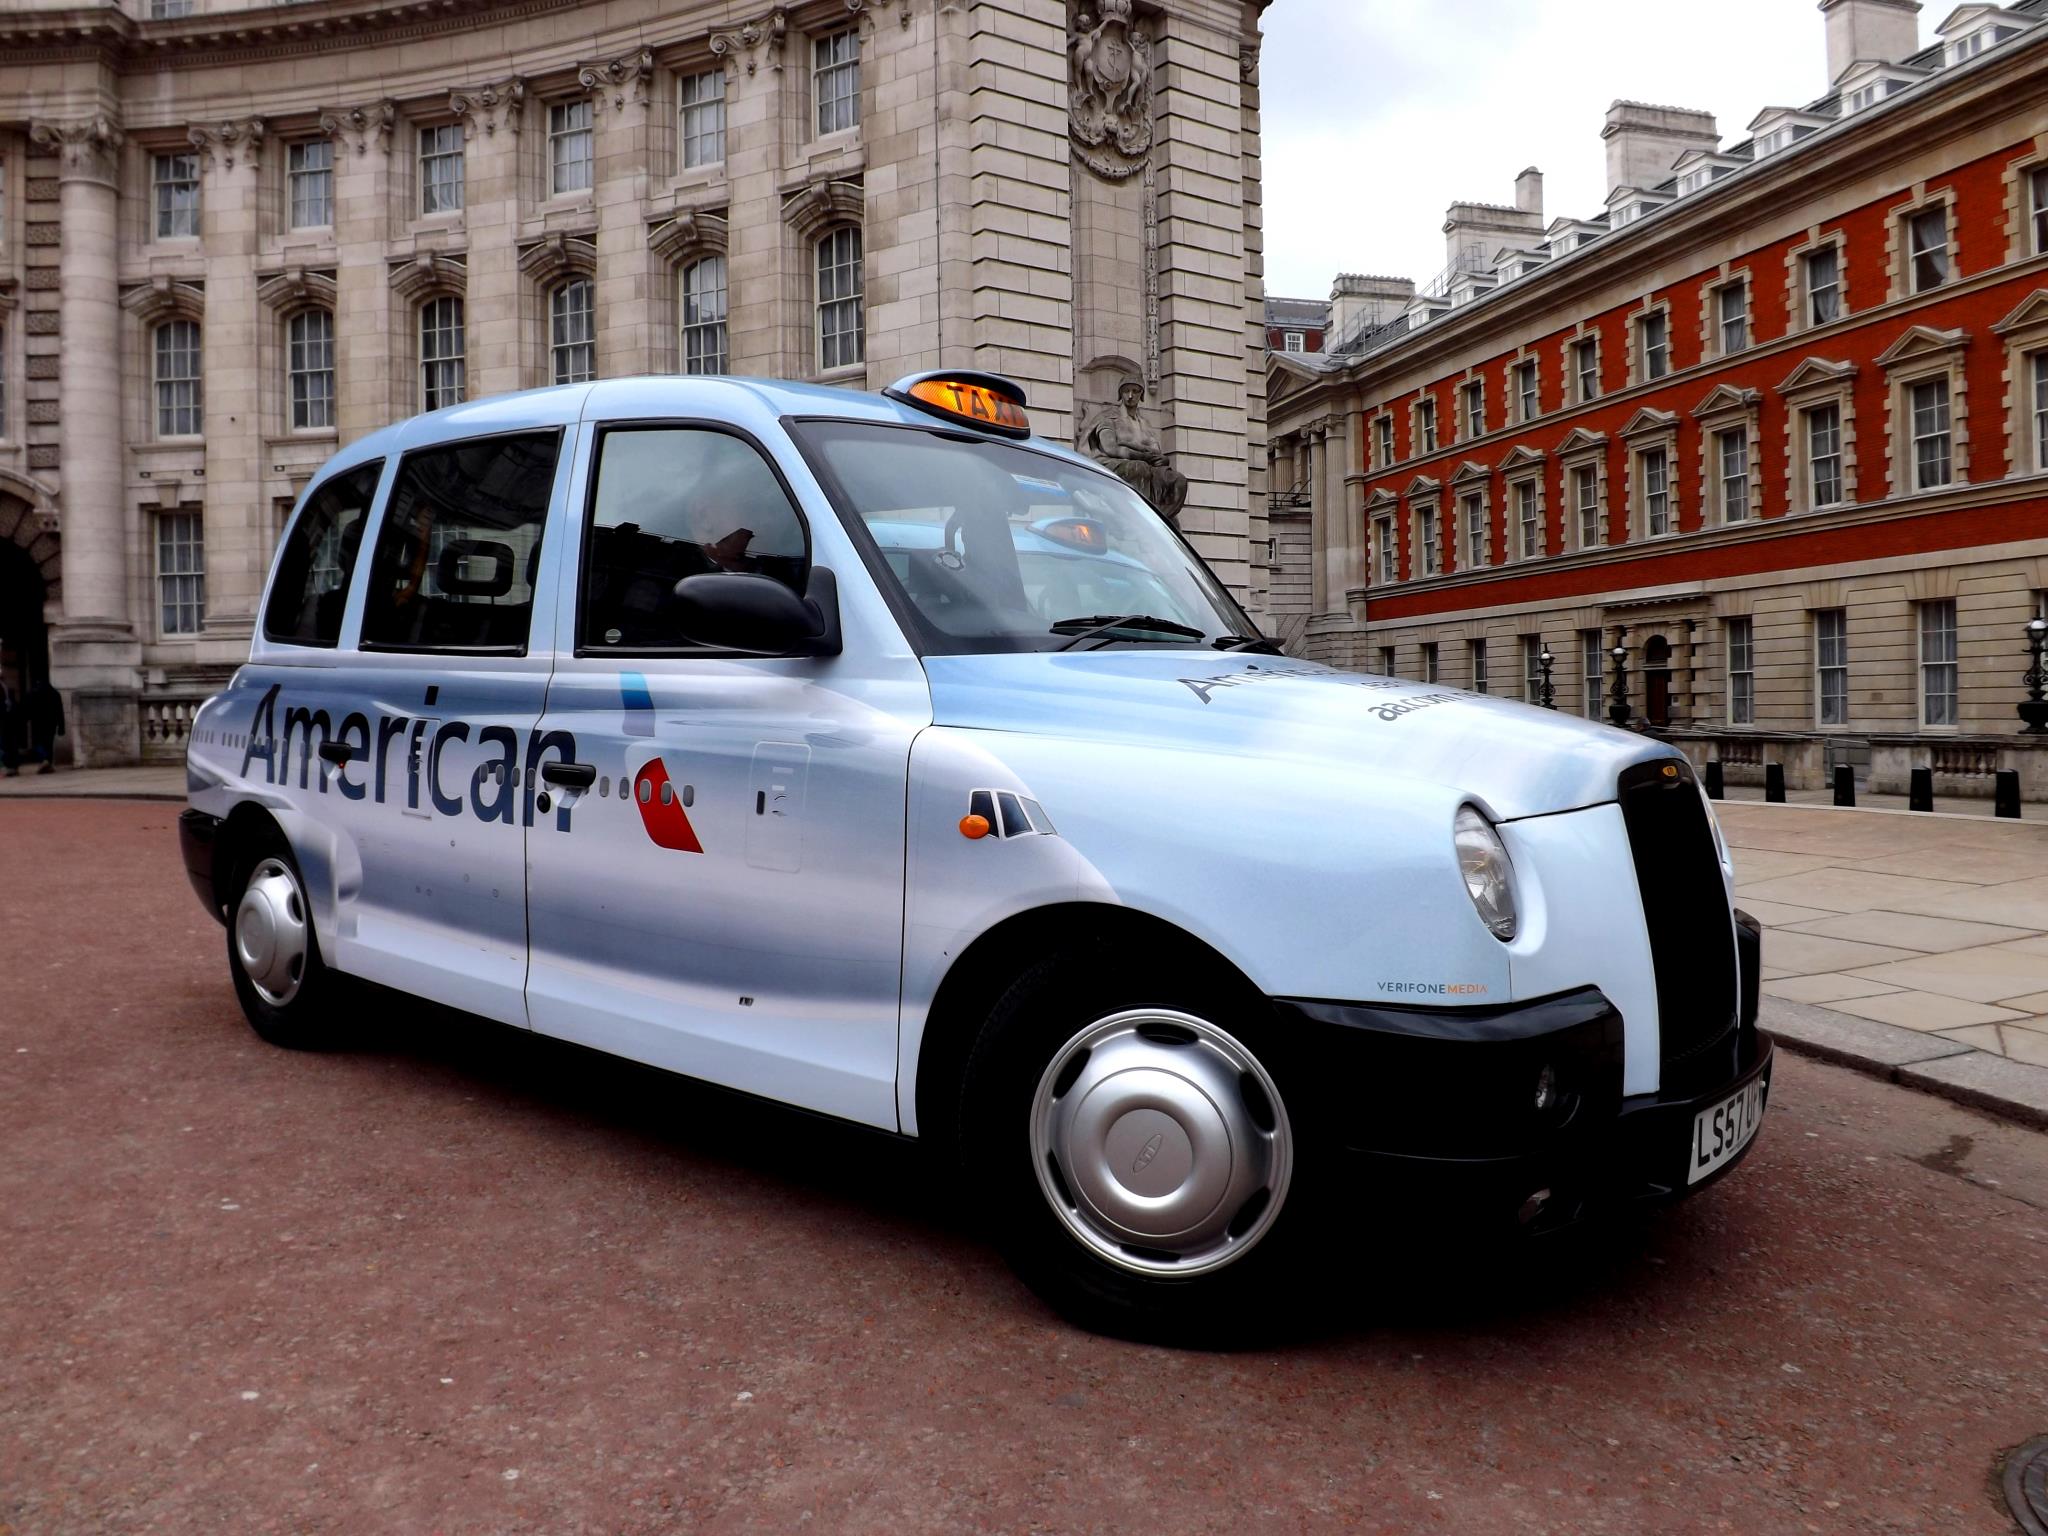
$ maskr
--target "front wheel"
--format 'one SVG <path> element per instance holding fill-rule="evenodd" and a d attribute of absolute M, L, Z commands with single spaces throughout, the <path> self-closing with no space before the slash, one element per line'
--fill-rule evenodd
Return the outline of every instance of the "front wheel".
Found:
<path fill-rule="evenodd" d="M 259 1036 L 275 1046 L 314 1050 L 332 1042 L 334 977 L 321 962 L 303 879 L 289 848 L 279 838 L 267 843 L 244 862 L 228 921 L 228 957 L 233 984 L 246 1017 Z"/>
<path fill-rule="evenodd" d="M 1111 967 L 1060 960 L 1040 965 L 1013 985 L 993 1010 L 970 1056 L 963 1083 L 957 1151 L 964 1190 L 988 1203 L 996 1241 L 1028 1284 L 1069 1319 L 1099 1331 L 1176 1343 L 1225 1344 L 1264 1337 L 1299 1319 L 1310 1267 L 1298 1263 L 1313 1230 L 1314 1175 L 1288 1106 L 1284 1052 L 1263 1000 L 1234 987 L 1129 975 Z M 1283 1303 L 1277 1281 L 1291 1282 Z"/>

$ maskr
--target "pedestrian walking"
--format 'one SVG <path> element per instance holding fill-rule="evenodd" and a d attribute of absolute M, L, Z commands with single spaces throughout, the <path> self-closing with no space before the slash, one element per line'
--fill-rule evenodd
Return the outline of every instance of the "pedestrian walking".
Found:
<path fill-rule="evenodd" d="M 55 739 L 64 733 L 65 723 L 62 696 L 46 678 L 39 678 L 27 688 L 25 700 L 26 736 L 29 755 L 39 761 L 38 774 L 53 773 Z"/>

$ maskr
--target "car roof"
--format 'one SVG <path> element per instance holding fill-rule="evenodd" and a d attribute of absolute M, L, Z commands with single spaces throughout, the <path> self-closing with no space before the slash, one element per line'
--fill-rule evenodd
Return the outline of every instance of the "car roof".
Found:
<path fill-rule="evenodd" d="M 591 383 L 546 387 L 487 397 L 408 418 L 370 433 L 333 455 L 321 477 L 362 462 L 434 443 L 536 427 L 577 425 L 581 421 L 661 418 L 666 416 L 720 419 L 813 418 L 931 427 L 939 417 L 878 393 L 804 382 L 732 376 L 649 375 L 605 379 Z M 1093 469 L 1100 467 L 1059 442 L 1035 436 L 1020 444 Z"/>

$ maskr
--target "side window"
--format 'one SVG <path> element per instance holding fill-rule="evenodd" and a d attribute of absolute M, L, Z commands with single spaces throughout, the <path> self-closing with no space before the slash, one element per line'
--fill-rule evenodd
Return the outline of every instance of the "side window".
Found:
<path fill-rule="evenodd" d="M 332 476 L 308 498 L 285 541 L 264 619 L 265 638 L 287 644 L 332 647 L 338 643 L 344 608 L 365 525 L 384 465 L 380 458 Z"/>
<path fill-rule="evenodd" d="M 767 574 L 801 593 L 807 580 L 806 528 L 777 477 L 755 447 L 730 434 L 697 428 L 613 428 L 601 440 L 585 549 L 577 639 L 579 652 L 688 648 L 670 623 L 669 608 L 676 583 L 688 576 L 720 571 Z"/>
<path fill-rule="evenodd" d="M 362 630 L 364 648 L 523 654 L 526 647 L 540 547 L 559 452 L 560 432 L 552 430 L 453 443 L 408 453 L 401 462 L 380 530 L 371 567 Z"/>

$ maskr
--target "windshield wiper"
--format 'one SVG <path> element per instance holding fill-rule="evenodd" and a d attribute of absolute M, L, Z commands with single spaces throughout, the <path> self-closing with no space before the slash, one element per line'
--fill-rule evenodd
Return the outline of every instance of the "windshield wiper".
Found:
<path fill-rule="evenodd" d="M 1199 640 L 1203 638 L 1203 630 L 1145 614 L 1081 616 L 1057 621 L 1049 627 L 1052 634 L 1072 634 L 1073 638 L 1059 650 L 1071 650 L 1086 641 L 1120 630 L 1129 630 L 1172 637 Z"/>
<path fill-rule="evenodd" d="M 1267 654 L 1280 655 L 1285 653 L 1277 642 L 1263 636 L 1221 635 L 1211 642 L 1213 647 L 1220 651 L 1255 651 Z"/>

